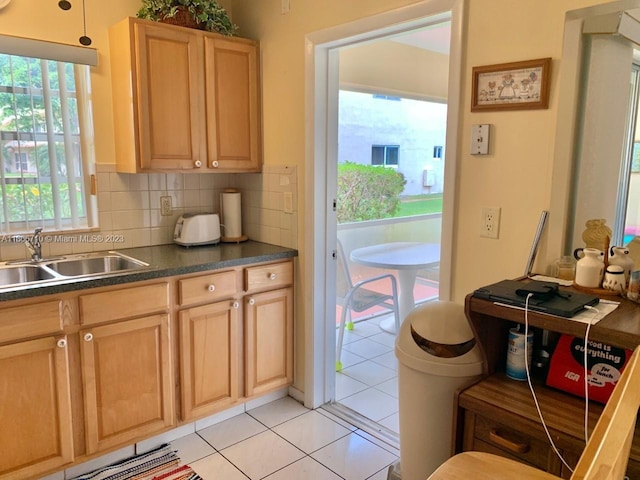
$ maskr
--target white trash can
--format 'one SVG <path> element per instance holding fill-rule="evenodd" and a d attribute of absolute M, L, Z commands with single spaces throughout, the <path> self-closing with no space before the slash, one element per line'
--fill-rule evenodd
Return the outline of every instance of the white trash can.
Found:
<path fill-rule="evenodd" d="M 471 383 L 483 373 L 482 357 L 473 333 L 464 313 L 464 307 L 453 302 L 435 301 L 418 307 L 411 311 L 404 320 L 396 339 L 395 352 L 398 362 L 400 447 L 400 475 L 403 480 L 424 480 L 451 455 L 455 391 Z"/>

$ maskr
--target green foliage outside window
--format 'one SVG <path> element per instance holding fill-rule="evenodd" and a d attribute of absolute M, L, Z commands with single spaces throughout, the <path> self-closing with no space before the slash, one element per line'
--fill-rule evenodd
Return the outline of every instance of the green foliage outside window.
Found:
<path fill-rule="evenodd" d="M 51 183 L 42 183 L 41 185 L 33 184 L 9 184 L 5 186 L 5 197 L 7 201 L 8 219 L 4 215 L 4 206 L 0 196 L 0 221 L 20 222 L 26 218 L 33 219 L 53 220 L 55 218 L 53 201 L 52 188 Z M 59 185 L 58 191 L 61 201 L 62 210 L 60 218 L 70 218 L 71 214 L 69 204 L 69 190 L 67 182 Z M 81 186 L 79 183 L 75 185 L 75 193 L 80 211 L 79 216 L 85 216 L 82 200 Z"/>
<path fill-rule="evenodd" d="M 337 209 L 337 220 L 339 224 L 353 222 L 389 218 L 393 217 L 400 205 L 400 196 L 406 183 L 404 176 L 391 168 L 358 164 L 351 162 L 347 162 L 338 164 Z"/>

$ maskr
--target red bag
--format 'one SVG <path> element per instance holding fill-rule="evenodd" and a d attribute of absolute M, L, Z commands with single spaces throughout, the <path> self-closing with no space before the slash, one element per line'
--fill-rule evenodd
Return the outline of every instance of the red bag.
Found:
<path fill-rule="evenodd" d="M 631 355 L 632 351 L 595 341 L 589 341 L 587 358 L 588 390 L 589 399 L 602 403 L 607 402 L 621 374 Z M 584 339 L 566 335 L 562 335 L 551 358 L 550 365 L 546 381 L 547 386 L 553 387 L 584 398 Z"/>

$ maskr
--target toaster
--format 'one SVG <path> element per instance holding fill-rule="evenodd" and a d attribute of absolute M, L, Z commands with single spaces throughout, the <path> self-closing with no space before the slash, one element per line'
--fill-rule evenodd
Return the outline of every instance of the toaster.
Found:
<path fill-rule="evenodd" d="M 206 245 L 219 243 L 221 238 L 220 223 L 218 214 L 208 213 L 188 213 L 180 216 L 177 221 L 175 226 L 173 239 L 176 244 L 187 246 Z"/>

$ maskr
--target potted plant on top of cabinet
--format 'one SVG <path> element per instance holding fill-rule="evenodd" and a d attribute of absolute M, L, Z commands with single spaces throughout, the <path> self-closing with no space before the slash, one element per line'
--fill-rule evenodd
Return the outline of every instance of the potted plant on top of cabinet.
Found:
<path fill-rule="evenodd" d="M 138 18 L 146 19 L 214 32 L 233 37 L 238 28 L 230 19 L 225 9 L 220 6 L 216 0 L 142 0 L 142 5 L 137 14 Z"/>

